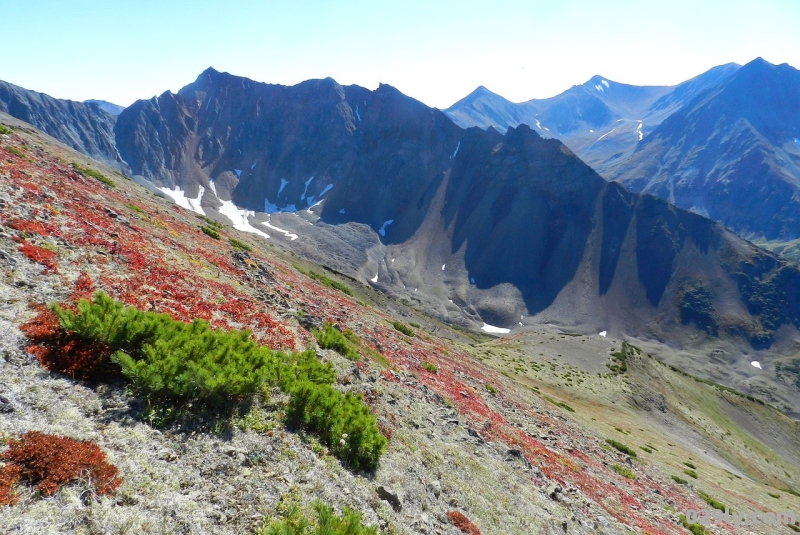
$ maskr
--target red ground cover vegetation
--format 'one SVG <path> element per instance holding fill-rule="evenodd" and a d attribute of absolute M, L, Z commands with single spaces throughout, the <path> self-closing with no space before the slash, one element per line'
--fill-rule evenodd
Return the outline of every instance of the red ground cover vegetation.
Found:
<path fill-rule="evenodd" d="M 446 516 L 450 519 L 454 526 L 462 532 L 468 535 L 480 535 L 479 529 L 463 514 L 457 511 L 449 511 Z"/>
<path fill-rule="evenodd" d="M 12 488 L 18 480 L 25 479 L 36 485 L 36 489 L 44 496 L 49 496 L 55 493 L 62 484 L 83 479 L 95 493 L 102 495 L 111 494 L 121 483 L 117 468 L 107 462 L 106 455 L 96 444 L 86 441 L 78 441 L 64 436 L 50 435 L 34 431 L 25 433 L 18 439 L 9 441 L 7 450 L 0 454 L 0 460 L 7 462 L 0 475 L 0 502 L 11 506 L 17 499 Z"/>

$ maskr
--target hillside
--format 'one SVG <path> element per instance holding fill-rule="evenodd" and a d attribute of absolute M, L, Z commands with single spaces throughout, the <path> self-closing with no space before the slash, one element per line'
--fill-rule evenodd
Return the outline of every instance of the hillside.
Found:
<path fill-rule="evenodd" d="M 228 226 L 213 226 L 221 239 L 201 230 L 211 222 L 152 193 L 113 171 L 60 146 L 25 125 L 3 117 L 8 133 L 0 134 L 0 250 L 2 258 L 2 373 L 5 378 L 0 417 L 5 438 L 36 430 L 96 442 L 119 471 L 121 486 L 110 497 L 86 493 L 87 483 L 69 483 L 47 501 L 23 481 L 17 486 L 18 504 L 0 507 L 0 524 L 20 533 L 162 532 L 249 533 L 285 515 L 292 504 L 307 508 L 315 497 L 338 509 L 348 504 L 383 533 L 460 533 L 451 519 L 461 512 L 483 533 L 685 533 L 677 513 L 704 506 L 699 490 L 744 510 L 797 510 L 800 503 L 789 491 L 800 476 L 795 446 L 800 440 L 797 423 L 753 399 L 695 381 L 610 338 L 567 335 L 552 327 L 504 340 L 453 330 L 351 280 L 332 274 L 307 276 L 325 270 L 297 259 L 274 243 Z M 331 350 L 315 348 L 318 357 L 335 365 L 338 389 L 361 393 L 390 444 L 374 475 L 347 470 L 312 434 L 289 431 L 281 418 L 287 400 L 274 389 L 229 419 L 181 424 L 157 419 L 145 423 L 147 405 L 119 380 L 87 382 L 43 370 L 19 329 L 34 317 L 37 305 L 55 302 L 67 305 L 97 289 L 139 309 L 166 313 L 177 321 L 205 318 L 217 329 L 250 327 L 257 342 L 286 350 L 317 346 L 306 328 L 326 320 L 352 330 L 360 360 L 354 363 Z M 690 460 L 699 478 L 682 484 L 672 478 Z M 649 450 L 634 456 L 608 446 L 611 439 Z M 737 440 L 716 442 L 717 430 L 736 432 Z M 621 358 L 629 363 L 623 373 L 606 368 Z M 689 392 L 705 401 L 683 406 Z M 762 527 L 741 528 L 741 532 L 775 533 Z M 765 463 L 744 453 L 755 448 Z"/>

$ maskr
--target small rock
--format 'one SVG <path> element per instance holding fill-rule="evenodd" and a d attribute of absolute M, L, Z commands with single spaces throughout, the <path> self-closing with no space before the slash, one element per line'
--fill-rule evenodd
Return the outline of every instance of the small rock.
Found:
<path fill-rule="evenodd" d="M 380 485 L 376 490 L 379 498 L 388 502 L 396 512 L 400 512 L 402 508 L 401 502 L 397 493 L 393 489 Z"/>
<path fill-rule="evenodd" d="M 0 413 L 9 414 L 15 412 L 15 408 L 10 400 L 4 396 L 0 395 Z"/>
<path fill-rule="evenodd" d="M 171 462 L 176 460 L 177 456 L 171 451 L 167 449 L 161 449 L 157 454 L 157 458 L 164 461 Z"/>
<path fill-rule="evenodd" d="M 437 499 L 440 496 L 441 492 L 441 484 L 439 480 L 433 480 L 428 484 L 428 488 L 434 495 Z"/>
<path fill-rule="evenodd" d="M 562 489 L 559 485 L 554 483 L 548 487 L 547 494 L 550 498 L 556 501 L 560 501 L 560 496 Z"/>

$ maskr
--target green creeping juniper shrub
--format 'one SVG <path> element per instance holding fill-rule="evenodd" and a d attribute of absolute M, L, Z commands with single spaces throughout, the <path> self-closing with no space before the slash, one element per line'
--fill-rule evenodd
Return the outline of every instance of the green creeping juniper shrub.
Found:
<path fill-rule="evenodd" d="M 710 535 L 708 531 L 705 527 L 698 523 L 689 524 L 685 516 L 680 514 L 679 518 L 683 527 L 688 530 L 694 535 Z"/>
<path fill-rule="evenodd" d="M 679 484 L 684 485 L 688 483 L 688 481 L 684 479 L 674 475 L 671 476 L 671 477 L 675 482 Z"/>
<path fill-rule="evenodd" d="M 78 301 L 76 313 L 56 306 L 52 307 L 63 329 L 78 337 L 107 345 L 112 352 L 111 360 L 119 366 L 136 391 L 154 405 L 150 416 L 161 422 L 168 422 L 183 408 L 192 407 L 220 412 L 246 397 L 250 397 L 266 384 L 276 385 L 289 394 L 286 422 L 289 427 L 303 429 L 312 433 L 347 465 L 355 469 L 373 470 L 386 447 L 386 439 L 379 431 L 375 418 L 358 396 L 340 393 L 331 386 L 337 379 L 331 363 L 321 363 L 313 350 L 286 353 L 259 346 L 252 340 L 250 331 L 212 330 L 205 321 L 197 320 L 187 324 L 171 319 L 168 315 L 142 311 L 122 305 L 102 292 L 96 292 L 91 303 L 85 300 Z M 334 332 L 347 343 L 352 343 L 330 325 L 326 333 Z"/>
<path fill-rule="evenodd" d="M 329 278 L 324 275 L 315 272 L 311 270 L 307 273 L 303 271 L 295 266 L 298 271 L 307 275 L 311 278 L 327 286 L 340 291 L 346 295 L 353 296 L 353 293 L 351 289 L 345 285 L 339 282 Z"/>
<path fill-rule="evenodd" d="M 495 387 L 490 384 L 486 384 L 485 387 L 486 391 L 493 395 L 496 395 L 498 391 Z"/>
<path fill-rule="evenodd" d="M 240 241 L 233 238 L 229 238 L 229 243 L 233 248 L 247 252 L 249 252 L 253 249 L 250 246 L 245 243 Z"/>
<path fill-rule="evenodd" d="M 344 334 L 337 329 L 330 323 L 325 323 L 322 330 L 314 330 L 313 333 L 320 347 L 324 349 L 332 349 L 351 361 L 357 361 L 360 357 L 354 346 L 352 341 Z"/>
<path fill-rule="evenodd" d="M 546 395 L 542 395 L 543 399 L 544 399 L 550 403 L 570 412 L 575 412 L 574 408 L 563 402 L 554 399 Z"/>
<path fill-rule="evenodd" d="M 689 468 L 695 470 L 696 470 L 696 466 L 691 462 L 684 462 L 683 464 Z"/>
<path fill-rule="evenodd" d="M 409 337 L 415 337 L 414 333 L 412 329 L 403 323 L 398 321 L 393 321 L 392 324 L 395 329 Z"/>
<path fill-rule="evenodd" d="M 438 369 L 436 365 L 433 364 L 426 361 L 425 361 L 421 363 L 422 368 L 427 371 L 431 373 L 437 373 Z"/>
<path fill-rule="evenodd" d="M 290 428 L 303 429 L 316 435 L 325 446 L 346 465 L 353 469 L 374 470 L 380 457 L 386 449 L 387 440 L 378 430 L 375 418 L 357 396 L 350 393 L 344 394 L 327 385 L 313 383 L 309 381 L 300 381 L 290 390 L 290 399 L 286 412 L 286 423 Z"/>
<path fill-rule="evenodd" d="M 220 235 L 218 231 L 214 228 L 210 226 L 201 226 L 200 228 L 203 233 L 212 238 L 218 240 L 220 239 Z"/>
<path fill-rule="evenodd" d="M 697 492 L 700 497 L 710 506 L 715 509 L 722 511 L 726 511 L 726 506 L 709 495 L 702 491 L 698 490 Z"/>
<path fill-rule="evenodd" d="M 342 507 L 342 515 L 336 515 L 331 507 L 317 501 L 313 505 L 317 518 L 309 521 L 309 515 L 305 514 L 297 507 L 293 507 L 290 511 L 287 518 L 283 520 L 271 522 L 259 531 L 259 535 L 378 535 L 377 528 L 362 526 L 361 515 L 346 507 Z"/>
<path fill-rule="evenodd" d="M 276 365 L 276 354 L 267 348 L 260 347 L 252 340 L 250 331 L 233 331 L 211 330 L 207 322 L 199 320 L 187 324 L 173 320 L 167 315 L 140 311 L 132 307 L 125 307 L 102 292 L 97 292 L 91 302 L 80 300 L 77 314 L 54 305 L 53 310 L 64 330 L 75 333 L 78 337 L 108 344 L 113 353 L 110 360 L 120 366 L 122 372 L 142 395 L 152 401 L 180 404 L 192 402 L 211 408 L 223 406 L 229 402 L 255 392 Z"/>
<path fill-rule="evenodd" d="M 85 176 L 94 178 L 107 186 L 111 187 L 115 187 L 115 183 L 110 179 L 101 173 L 97 171 L 87 168 L 82 167 L 76 163 L 72 163 L 71 165 L 75 171 Z"/>
<path fill-rule="evenodd" d="M 697 473 L 693 470 L 688 469 L 684 469 L 683 472 L 686 475 L 695 479 L 699 478 L 698 477 Z"/>
<path fill-rule="evenodd" d="M 7 135 L 11 133 L 11 130 L 4 125 L 0 124 L 0 135 Z"/>
<path fill-rule="evenodd" d="M 619 451 L 628 455 L 631 457 L 636 458 L 637 454 L 633 449 L 615 440 L 611 439 L 606 439 L 606 443 L 607 443 Z"/>
<path fill-rule="evenodd" d="M 618 474 L 628 479 L 636 479 L 635 475 L 632 471 L 617 464 L 613 464 L 611 467 L 612 470 Z"/>

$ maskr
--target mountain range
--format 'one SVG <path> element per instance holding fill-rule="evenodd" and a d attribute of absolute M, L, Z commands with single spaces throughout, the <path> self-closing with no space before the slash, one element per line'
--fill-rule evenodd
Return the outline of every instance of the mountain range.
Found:
<path fill-rule="evenodd" d="M 698 329 L 710 336 L 742 340 L 759 349 L 773 344 L 782 326 L 800 326 L 799 268 L 746 242 L 712 221 L 603 179 L 560 141 L 544 138 L 524 123 L 505 132 L 459 127 L 444 114 L 382 84 L 375 92 L 356 86 L 341 86 L 331 79 L 313 80 L 289 87 L 265 84 L 208 69 L 182 90 L 134 103 L 115 117 L 95 105 L 64 102 L 20 91 L 13 101 L 27 103 L 25 115 L 64 136 L 43 118 L 57 110 L 66 128 L 88 130 L 80 139 L 106 139 L 112 123 L 114 144 L 105 143 L 105 158 L 185 207 L 245 231 L 278 238 L 284 245 L 409 301 L 449 322 L 507 329 L 548 322 L 585 332 L 608 331 L 679 343 Z M 573 90 L 569 101 L 588 102 L 587 91 L 613 95 L 604 101 L 638 110 L 654 99 L 665 110 L 717 80 L 748 69 L 728 65 L 679 89 L 617 87 L 608 82 Z M 545 116 L 555 128 L 571 128 L 563 105 L 555 102 Z M 587 126 L 616 118 L 608 106 L 587 111 Z M 91 155 L 85 143 L 74 147 Z"/>
<path fill-rule="evenodd" d="M 526 123 L 544 136 L 558 138 L 607 179 L 617 181 L 635 191 L 649 193 L 720 222 L 745 237 L 787 242 L 800 237 L 800 72 L 788 65 L 772 65 L 759 58 L 742 67 L 734 64 L 722 65 L 675 87 L 639 87 L 617 83 L 598 76 L 555 97 L 513 104 L 482 87 L 444 111 L 461 126 L 493 127 L 500 130 Z"/>

